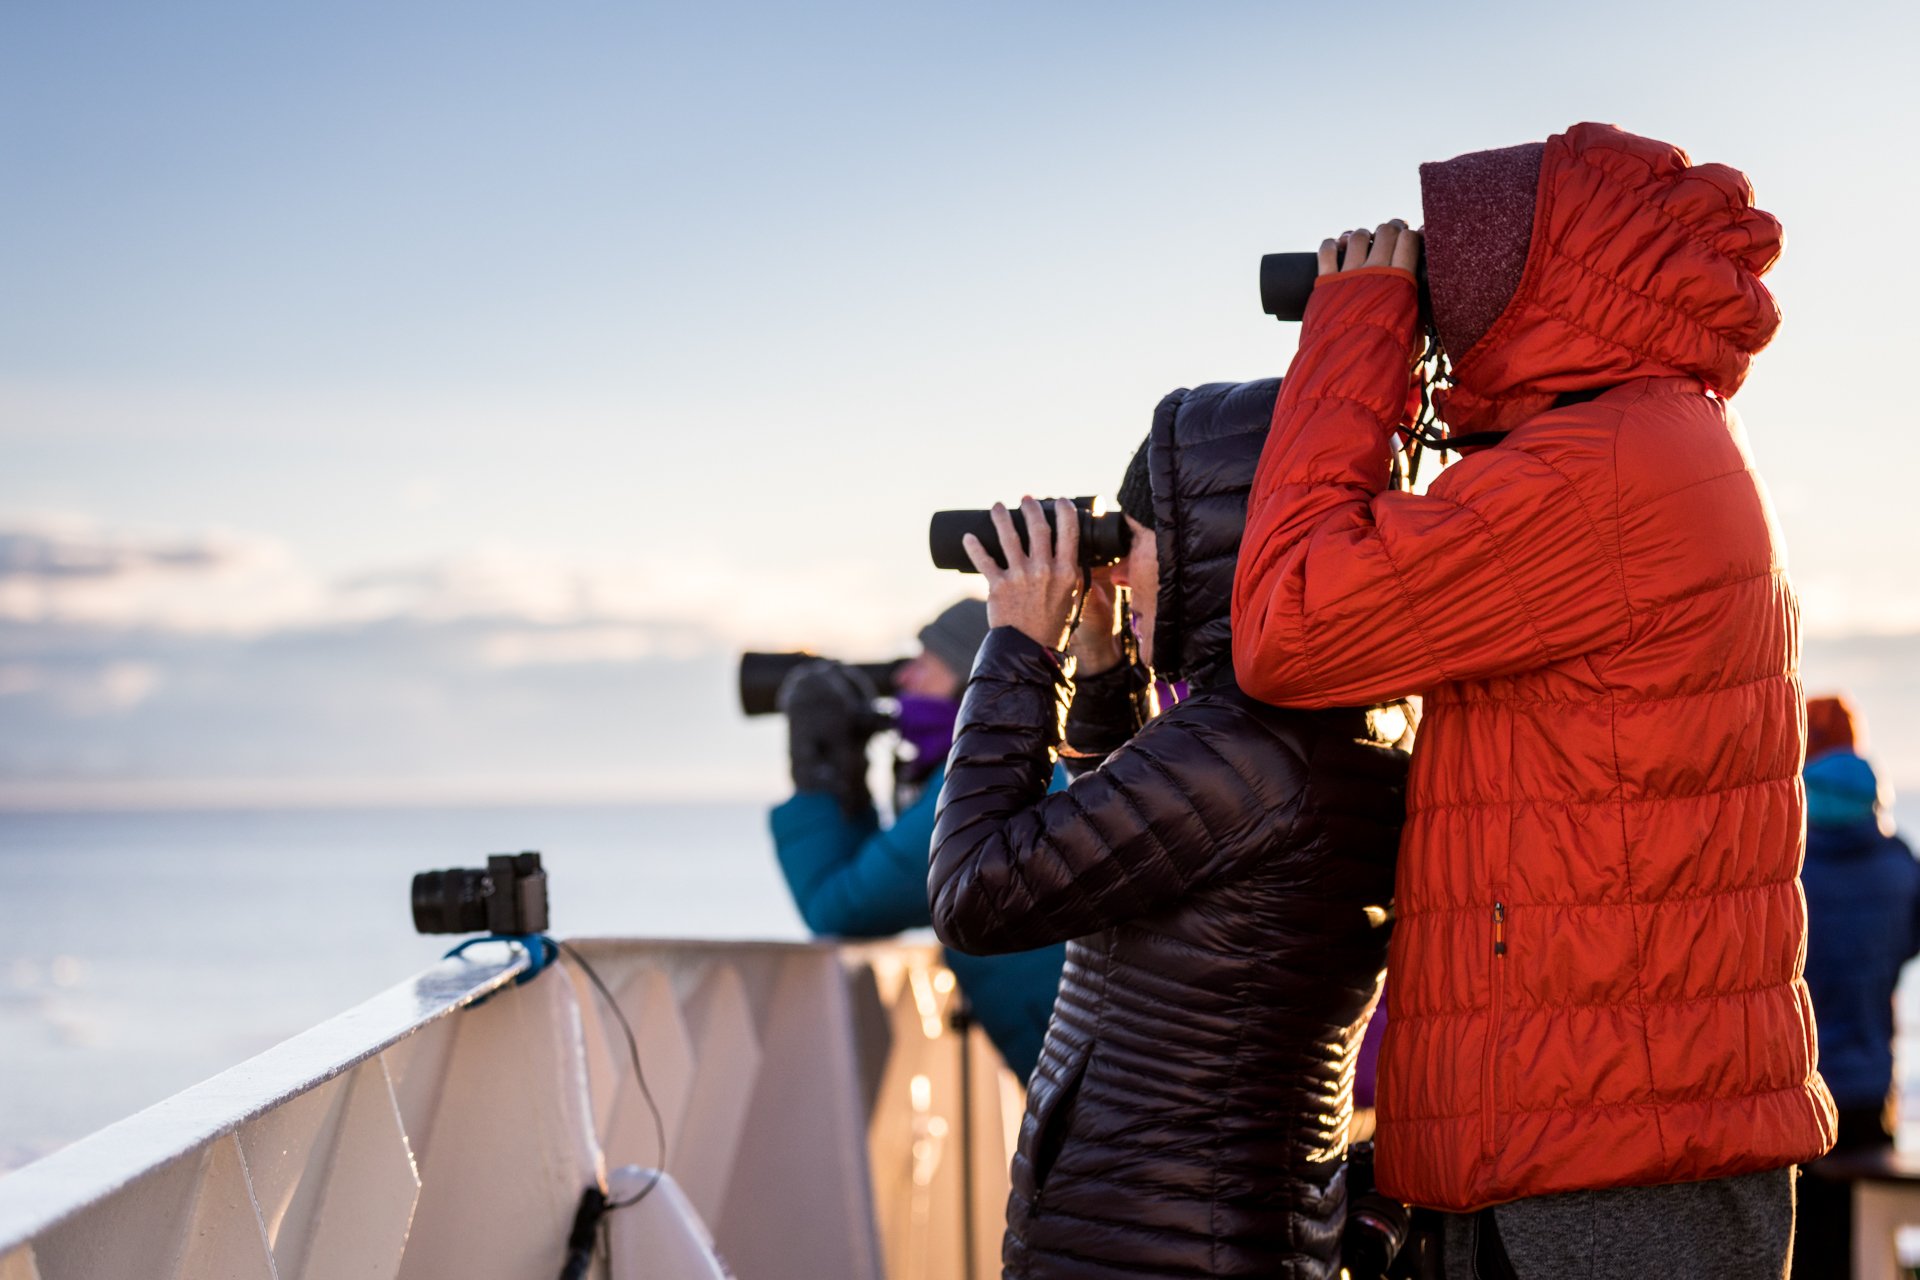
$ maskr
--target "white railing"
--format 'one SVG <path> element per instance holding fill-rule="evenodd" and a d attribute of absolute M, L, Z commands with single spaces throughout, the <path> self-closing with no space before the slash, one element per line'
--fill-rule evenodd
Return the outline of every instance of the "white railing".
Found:
<path fill-rule="evenodd" d="M 442 965 L 230 1071 L 0 1180 L 0 1280 L 254 1279 L 533 1277 L 558 1274 L 580 1192 L 618 1166 L 657 1166 L 662 1152 L 617 1024 L 573 965 L 515 986 L 525 960 L 502 945 Z M 1007 1161 L 1022 1099 L 984 1039 L 951 1031 L 955 987 L 931 947 L 592 940 L 574 943 L 608 984 L 636 1033 L 649 1086 L 665 1125 L 667 1178 L 656 1195 L 610 1219 L 611 1280 L 722 1275 L 705 1241 L 741 1280 L 980 1280 L 997 1274 Z"/>

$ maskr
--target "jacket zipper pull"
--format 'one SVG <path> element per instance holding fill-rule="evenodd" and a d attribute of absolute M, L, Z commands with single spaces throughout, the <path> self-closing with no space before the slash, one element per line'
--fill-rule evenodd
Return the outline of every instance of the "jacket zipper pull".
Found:
<path fill-rule="evenodd" d="M 1504 956 L 1507 951 L 1507 945 L 1505 937 L 1505 929 L 1506 909 L 1503 902 L 1496 901 L 1493 907 L 1494 937 L 1494 952 L 1496 956 Z"/>

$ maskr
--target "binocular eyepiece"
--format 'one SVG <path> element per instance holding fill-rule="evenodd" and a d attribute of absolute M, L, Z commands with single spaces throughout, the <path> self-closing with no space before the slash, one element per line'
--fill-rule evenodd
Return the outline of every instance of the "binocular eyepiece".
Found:
<path fill-rule="evenodd" d="M 970 573 L 977 572 L 963 545 L 964 535 L 974 533 L 993 560 L 1004 569 L 1007 561 L 990 510 L 945 510 L 934 513 L 929 526 L 929 547 L 933 562 L 937 568 Z M 1072 499 L 1078 518 L 1078 564 L 1086 569 L 1115 563 L 1126 555 L 1130 545 L 1130 531 L 1123 513 L 1098 511 L 1098 500 L 1092 496 Z M 1025 519 L 1017 508 L 1012 508 L 1012 523 L 1023 552 L 1030 549 Z M 1039 503 L 1049 529 L 1058 536 L 1056 499 L 1044 499 Z"/>
<path fill-rule="evenodd" d="M 1318 274 L 1318 256 L 1314 251 L 1264 254 L 1260 268 L 1260 290 L 1263 311 L 1281 321 L 1296 322 L 1302 320 Z M 1430 324 L 1432 312 L 1428 282 L 1426 258 L 1422 255 L 1416 269 L 1421 324 Z"/>

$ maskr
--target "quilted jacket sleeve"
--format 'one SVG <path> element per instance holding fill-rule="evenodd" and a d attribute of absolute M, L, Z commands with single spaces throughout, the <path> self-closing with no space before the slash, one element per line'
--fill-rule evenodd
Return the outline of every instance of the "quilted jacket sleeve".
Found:
<path fill-rule="evenodd" d="M 1127 742 L 1140 728 L 1133 697 L 1135 673 L 1124 664 L 1097 675 L 1080 678 L 1076 683 L 1065 725 L 1060 762 L 1074 779 L 1093 770 L 1109 755 Z"/>
<path fill-rule="evenodd" d="M 928 892 L 936 934 L 948 945 L 973 955 L 1017 951 L 1086 936 L 1127 920 L 1151 915 L 1259 855 L 1272 855 L 1290 829 L 1305 791 L 1305 762 L 1256 736 L 1261 732 L 1238 709 L 1182 704 L 1181 714 L 1158 717 L 1092 772 L 1077 778 L 1064 793 L 1044 794 L 1072 688 L 1050 653 L 1016 631 L 1003 627 L 988 634 L 964 698 L 935 828 Z"/>
<path fill-rule="evenodd" d="M 1416 287 L 1406 271 L 1373 269 L 1329 278 L 1316 287 L 1255 479 L 1234 587 L 1233 634 L 1236 675 L 1244 691 L 1274 704 L 1319 707 L 1376 703 L 1453 682 L 1536 668 L 1624 640 L 1629 621 L 1624 585 L 1606 528 L 1560 468 L 1520 447 L 1502 446 L 1477 453 L 1446 469 L 1423 496 L 1388 489 L 1391 430 L 1405 420 L 1416 319 Z"/>

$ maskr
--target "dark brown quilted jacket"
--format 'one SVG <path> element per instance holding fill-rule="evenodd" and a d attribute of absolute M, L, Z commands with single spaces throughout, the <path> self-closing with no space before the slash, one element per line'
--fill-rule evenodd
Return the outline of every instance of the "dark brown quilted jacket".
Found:
<path fill-rule="evenodd" d="M 1375 996 L 1383 965 L 1406 757 L 1370 739 L 1365 712 L 1290 712 L 1253 701 L 1231 683 L 1227 604 L 1246 498 L 1276 392 L 1271 381 L 1173 393 L 1158 408 L 1150 454 L 1161 561 L 1160 675 L 1187 677 L 1196 693 L 1156 718 L 1060 794 L 1045 794 L 1075 691 L 1057 655 L 1008 627 L 992 631 L 972 672 L 941 798 L 929 884 L 935 929 L 947 944 L 976 954 L 1015 951 L 1072 938 L 1051 1026 L 1032 1084 L 1013 1168 L 1004 1259 L 1008 1277 L 1329 1277 L 1337 1274 L 1345 1195 L 1343 1154 L 1359 1022 Z"/>

